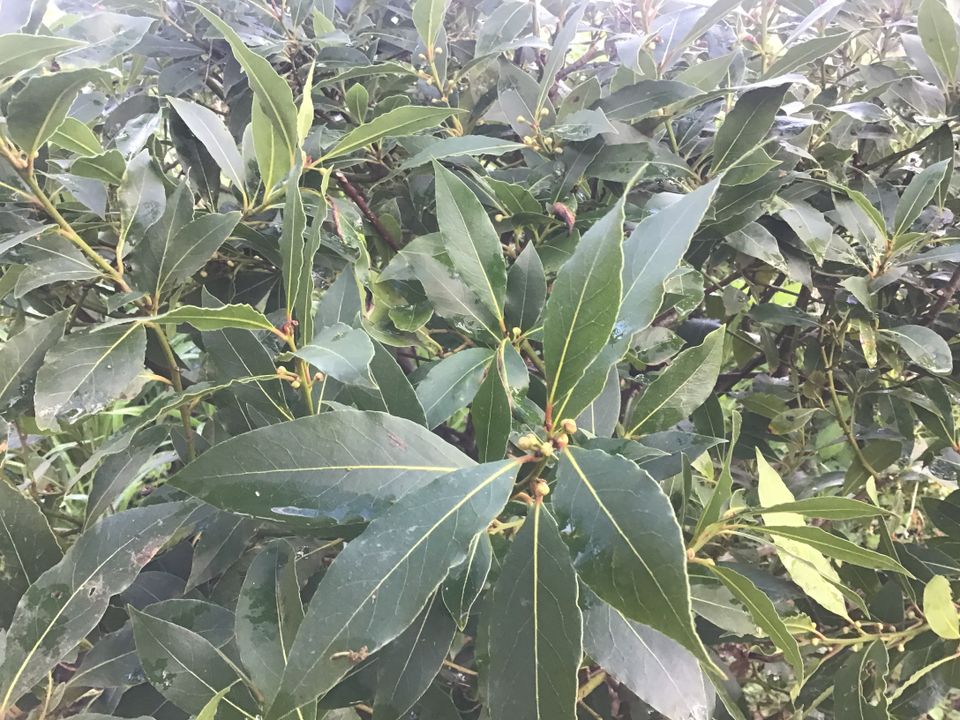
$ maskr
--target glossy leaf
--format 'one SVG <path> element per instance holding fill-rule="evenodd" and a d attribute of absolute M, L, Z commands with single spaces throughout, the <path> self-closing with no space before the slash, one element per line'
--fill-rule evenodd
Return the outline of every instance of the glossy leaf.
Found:
<path fill-rule="evenodd" d="M 504 456 L 511 428 L 511 403 L 505 379 L 500 369 L 502 353 L 498 352 L 493 359 L 487 369 L 486 374 L 473 400 L 471 407 L 471 416 L 477 447 L 478 460 L 482 462 L 497 460 Z"/>
<path fill-rule="evenodd" d="M 296 570 L 296 553 L 285 539 L 270 541 L 256 556 L 246 573 L 237 603 L 236 638 L 244 664 L 256 686 L 268 700 L 272 699 L 279 687 L 287 659 L 287 654 L 302 620 L 304 612 L 300 597 L 300 587 Z"/>
<path fill-rule="evenodd" d="M 952 353 L 946 341 L 932 329 L 919 325 L 902 325 L 897 327 L 881 331 L 883 337 L 887 338 L 898 344 L 914 362 L 932 372 L 940 374 L 950 373 L 953 367 Z"/>
<path fill-rule="evenodd" d="M 783 84 L 777 86 L 761 87 L 744 93 L 738 100 L 732 111 L 727 115 L 714 140 L 712 170 L 716 173 L 731 167 L 748 154 L 764 140 L 772 125 L 789 85 Z"/>
<path fill-rule="evenodd" d="M 267 719 L 279 718 L 326 692 L 351 669 L 350 653 L 372 652 L 399 635 L 416 617 L 451 568 L 464 560 L 471 540 L 503 508 L 511 488 L 519 465 L 514 461 L 501 461 L 453 471 L 401 499 L 394 507 L 373 522 L 358 539 L 349 544 L 326 573 L 317 590 L 290 651 L 280 690 L 267 712 Z M 410 572 L 417 572 L 418 583 L 407 582 Z"/>
<path fill-rule="evenodd" d="M 7 133 L 28 156 L 33 156 L 55 132 L 64 120 L 71 105 L 82 87 L 101 78 L 102 73 L 91 68 L 57 73 L 50 75 L 32 77 L 10 102 L 7 114 Z"/>
<path fill-rule="evenodd" d="M 572 448 L 565 452 L 559 466 L 554 504 L 568 542 L 576 552 L 578 576 L 599 596 L 631 620 L 649 625 L 680 643 L 710 668 L 712 663 L 694 629 L 683 541 L 668 498 L 652 478 L 630 461 L 601 451 Z M 635 592 L 638 587 L 647 588 L 643 593 Z"/>
<path fill-rule="evenodd" d="M 335 146 L 323 155 L 323 160 L 328 161 L 347 154 L 388 137 L 395 137 L 410 134 L 435 127 L 452 115 L 457 114 L 456 110 L 449 108 L 408 106 L 393 109 L 356 128 L 343 136 Z"/>
<path fill-rule="evenodd" d="M 377 413 L 341 410 L 258 429 L 216 445 L 171 479 L 171 484 L 219 508 L 302 528 L 366 522 L 379 514 L 398 498 L 443 474 L 472 464 L 468 457 L 423 428 L 408 421 Z M 318 437 L 326 438 L 326 443 L 316 443 Z"/>
<path fill-rule="evenodd" d="M 471 542 L 466 557 L 462 563 L 452 568 L 442 587 L 442 597 L 444 604 L 460 629 L 464 629 L 471 610 L 482 591 L 491 568 L 493 557 L 492 545 L 486 531 L 477 534 Z"/>
<path fill-rule="evenodd" d="M 380 668 L 377 680 L 378 685 L 373 705 L 373 717 L 377 720 L 399 720 L 405 717 L 407 712 L 425 693 L 440 670 L 449 650 L 457 628 L 437 592 L 421 613 L 406 630 L 381 652 L 378 663 Z"/>
<path fill-rule="evenodd" d="M 488 608 L 490 629 L 489 640 L 489 665 L 486 681 L 490 714 L 494 717 L 512 717 L 520 719 L 555 718 L 576 718 L 577 677 L 581 656 L 581 617 L 577 602 L 578 589 L 575 571 L 554 519 L 541 503 L 536 503 L 531 510 L 505 559 Z M 526 692 L 517 692 L 518 686 L 526 688 Z"/>
<path fill-rule="evenodd" d="M 61 419 L 70 422 L 104 407 L 138 386 L 137 377 L 141 373 L 146 345 L 146 333 L 142 326 L 141 325 L 115 326 L 100 331 L 73 333 L 62 338 L 47 352 L 43 365 L 38 372 L 34 400 L 38 425 L 47 428 L 55 428 Z"/>
<path fill-rule="evenodd" d="M 434 163 L 438 223 L 444 247 L 453 266 L 463 279 L 466 285 L 478 298 L 488 313 L 484 323 L 494 334 L 504 327 L 502 307 L 506 291 L 507 277 L 500 240 L 486 212 L 472 191 L 455 174 Z"/>
<path fill-rule="evenodd" d="M 0 77 L 12 77 L 37 65 L 45 59 L 64 51 L 81 46 L 83 42 L 67 38 L 44 35 L 39 35 L 12 33 L 6 33 L 0 36 Z"/>
<path fill-rule="evenodd" d="M 712 391 L 721 366 L 725 333 L 725 328 L 721 327 L 707 335 L 702 344 L 681 353 L 674 360 L 647 388 L 634 408 L 630 420 L 630 435 L 645 434 L 667 429 L 688 416 L 705 401 Z"/>
<path fill-rule="evenodd" d="M 715 703 L 714 691 L 708 679 L 701 670 L 696 658 L 679 644 L 649 626 L 628 620 L 610 605 L 595 597 L 588 599 L 583 614 L 584 651 L 615 678 L 628 687 L 656 711 L 669 718 L 689 718 L 693 720 L 707 720 L 712 717 Z"/>
<path fill-rule="evenodd" d="M 0 628 L 8 628 L 19 600 L 31 585 L 47 570 L 61 560 L 63 553 L 38 505 L 15 488 L 5 482 L 0 484 L 0 566 L 3 570 L 5 589 L 0 596 Z"/>
<path fill-rule="evenodd" d="M 432 366 L 426 376 L 416 387 L 416 391 L 425 413 L 428 427 L 432 428 L 447 420 L 455 411 L 469 404 L 479 389 L 484 375 L 484 370 L 493 358 L 494 352 L 480 348 L 472 348 L 443 359 Z"/>
<path fill-rule="evenodd" d="M 544 358 L 549 389 L 548 405 L 556 405 L 556 417 L 560 421 L 568 395 L 610 338 L 620 305 L 621 289 L 620 272 L 623 261 L 622 247 L 624 211 L 620 201 L 581 238 L 574 253 L 559 272 L 544 310 Z"/>
<path fill-rule="evenodd" d="M 370 365 L 374 357 L 374 346 L 365 332 L 342 324 L 336 324 L 322 329 L 312 342 L 297 349 L 293 354 L 309 363 L 312 367 L 345 383 L 364 386 L 372 386 Z"/>
<path fill-rule="evenodd" d="M 37 372 L 42 365 L 45 353 L 62 337 L 67 318 L 67 311 L 64 310 L 25 327 L 22 331 L 7 339 L 0 349 L 0 406 L 6 407 L 25 395 L 29 395 Z"/>
<path fill-rule="evenodd" d="M 206 147 L 225 175 L 236 187 L 242 190 L 245 184 L 244 180 L 245 176 L 244 164 L 235 142 L 216 113 L 201 105 L 176 98 L 170 98 L 169 101 L 176 112 L 202 144 Z"/>
<path fill-rule="evenodd" d="M 35 580 L 19 602 L 6 638 L 6 650 L 0 670 L 0 706 L 7 708 L 36 683 L 95 627 L 106 610 L 111 596 L 125 589 L 182 524 L 186 514 L 183 504 L 167 504 L 131 510 L 105 519 L 83 534 L 58 563 Z"/>

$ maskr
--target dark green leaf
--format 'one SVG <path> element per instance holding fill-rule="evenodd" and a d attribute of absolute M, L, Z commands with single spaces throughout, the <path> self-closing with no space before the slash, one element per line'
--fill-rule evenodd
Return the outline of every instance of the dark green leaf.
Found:
<path fill-rule="evenodd" d="M 521 720 L 575 718 L 582 636 L 576 574 L 554 519 L 541 503 L 537 503 L 532 509 L 506 556 L 489 605 L 489 666 L 486 680 L 490 717 L 516 718 Z"/>
<path fill-rule="evenodd" d="M 712 172 L 718 173 L 734 165 L 747 155 L 765 139 L 773 123 L 790 83 L 767 87 L 761 87 L 744 93 L 737 102 L 732 111 L 727 115 L 716 136 L 713 149 Z"/>
<path fill-rule="evenodd" d="M 112 326 L 98 331 L 76 332 L 61 338 L 47 353 L 43 365 L 38 372 L 34 401 L 38 426 L 54 430 L 61 419 L 71 422 L 82 416 L 98 411 L 113 401 L 139 389 L 138 377 L 142 371 L 146 346 L 146 333 L 141 325 Z"/>
<path fill-rule="evenodd" d="M 487 369 L 486 374 L 473 400 L 471 407 L 471 416 L 477 448 L 477 456 L 480 463 L 501 459 L 505 453 L 511 428 L 511 403 L 504 376 L 500 368 L 502 361 L 502 355 L 499 351 L 493 359 Z"/>
<path fill-rule="evenodd" d="M 400 496 L 425 485 L 438 476 L 473 464 L 466 456 L 417 424 L 378 413 L 343 410 L 307 417 L 252 431 L 214 446 L 173 478 L 170 483 L 219 508 L 304 528 L 364 522 L 374 518 Z"/>
<path fill-rule="evenodd" d="M 275 720 L 331 689 L 352 668 L 351 654 L 373 652 L 397 636 L 416 618 L 451 568 L 464 560 L 472 538 L 487 526 L 505 505 L 519 466 L 516 461 L 504 461 L 456 470 L 409 494 L 371 524 L 359 538 L 348 544 L 321 580 L 290 652 L 280 691 L 266 713 L 267 720 Z M 418 582 L 408 581 L 415 574 Z"/>
<path fill-rule="evenodd" d="M 161 504 L 127 511 L 105 519 L 81 535 L 59 563 L 42 574 L 30 587 L 19 602 L 6 638 L 6 651 L 0 669 L 0 707 L 8 708 L 43 677 L 95 627 L 106 610 L 111 597 L 129 586 L 144 565 L 154 557 L 183 523 L 187 508 L 181 504 Z"/>
<path fill-rule="evenodd" d="M 425 413 L 428 427 L 433 428 L 445 421 L 455 412 L 469 404 L 479 389 L 483 379 L 484 369 L 489 363 L 494 355 L 493 351 L 480 348 L 470 348 L 443 359 L 431 366 L 426 376 L 416 387 L 416 391 Z"/>
<path fill-rule="evenodd" d="M 39 321 L 28 325 L 16 335 L 7 339 L 0 349 L 0 407 L 6 407 L 25 396 L 30 396 L 36 374 L 42 364 L 45 354 L 62 336 L 69 312 L 64 310 Z"/>
<path fill-rule="evenodd" d="M 623 683 L 659 713 L 669 718 L 688 718 L 692 720 L 708 720 L 712 717 L 715 702 L 713 689 L 694 656 L 670 638 L 645 625 L 628 620 L 610 605 L 595 597 L 588 597 L 583 614 L 584 651 L 618 681 Z"/>
<path fill-rule="evenodd" d="M 6 482 L 0 482 L 0 567 L 3 571 L 4 591 L 0 595 L 0 629 L 8 628 L 21 596 L 42 574 L 61 560 L 63 554 L 57 542 L 37 504 Z"/>
<path fill-rule="evenodd" d="M 377 679 L 377 689 L 373 705 L 373 720 L 401 720 L 427 690 L 441 668 L 449 650 L 457 628 L 437 592 L 421 613 L 408 628 L 379 654 L 378 664 L 380 668 Z"/>
<path fill-rule="evenodd" d="M 576 554 L 578 575 L 603 599 L 632 620 L 646 624 L 672 638 L 692 652 L 708 667 L 714 667 L 693 627 L 684 543 L 669 500 L 653 479 L 629 460 L 600 451 L 571 448 L 566 451 L 559 465 L 554 503 L 569 542 Z M 641 587 L 646 589 L 642 594 L 635 591 Z"/>
<path fill-rule="evenodd" d="M 82 87 L 101 78 L 101 70 L 83 69 L 33 77 L 11 100 L 7 113 L 7 133 L 28 156 L 32 157 L 54 133 L 64 120 L 71 105 Z"/>
<path fill-rule="evenodd" d="M 466 559 L 452 569 L 442 587 L 442 598 L 446 607 L 461 630 L 465 628 L 471 609 L 482 591 L 491 568 L 493 557 L 492 543 L 486 531 L 477 534 L 471 542 Z"/>
<path fill-rule="evenodd" d="M 577 382 L 610 339 L 620 305 L 624 207 L 622 199 L 582 237 L 573 255 L 561 268 L 546 304 L 544 315 L 544 357 L 549 385 L 548 406 L 552 406 L 557 420 L 564 419 L 563 411 Z"/>

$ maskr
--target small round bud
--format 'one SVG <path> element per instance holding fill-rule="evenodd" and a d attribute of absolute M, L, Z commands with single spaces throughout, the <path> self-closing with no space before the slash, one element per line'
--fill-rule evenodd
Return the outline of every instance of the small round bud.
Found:
<path fill-rule="evenodd" d="M 820 645 L 820 638 L 816 637 L 815 637 L 810 640 L 811 644 L 815 647 Z"/>
<path fill-rule="evenodd" d="M 514 338 L 518 338 L 522 333 L 522 329 L 518 327 L 514 327 L 511 329 L 511 333 Z"/>
<path fill-rule="evenodd" d="M 527 145 L 532 145 L 534 142 L 534 138 L 531 136 L 524 136 L 522 139 L 523 143 Z"/>
<path fill-rule="evenodd" d="M 205 270 L 201 270 L 200 275 L 200 276 L 204 278 L 208 277 L 208 272 Z"/>
<path fill-rule="evenodd" d="M 423 53 L 419 53 L 418 55 L 418 59 L 422 60 L 426 60 L 427 59 L 425 54 Z"/>
<path fill-rule="evenodd" d="M 226 263 L 227 266 L 231 268 L 235 267 L 236 265 L 235 261 L 231 260 L 227 260 Z"/>
<path fill-rule="evenodd" d="M 904 652 L 905 648 L 905 644 L 901 642 L 896 647 L 897 651 L 900 652 Z"/>
<path fill-rule="evenodd" d="M 550 494 L 551 490 L 548 484 L 542 479 L 538 479 L 535 485 L 535 495 L 538 497 L 543 497 Z"/>
<path fill-rule="evenodd" d="M 550 112 L 549 108 L 545 107 L 544 107 L 540 109 L 539 114 L 542 117 L 549 116 Z"/>
<path fill-rule="evenodd" d="M 525 451 L 529 451 L 539 447 L 539 440 L 535 435 L 530 434 L 519 437 L 516 444 L 518 448 Z"/>
<path fill-rule="evenodd" d="M 522 115 L 518 115 L 516 118 L 516 122 L 519 123 L 524 123 L 529 124 L 527 119 Z"/>
<path fill-rule="evenodd" d="M 554 453 L 554 449 L 552 443 L 541 443 L 539 447 L 539 454 L 545 457 L 551 457 Z"/>
<path fill-rule="evenodd" d="M 494 220 L 497 222 L 502 222 L 506 218 L 505 217 L 502 213 L 498 213 L 494 216 Z"/>
<path fill-rule="evenodd" d="M 578 430 L 575 420 L 571 418 L 563 419 L 560 425 L 564 432 L 568 434 L 575 434 Z"/>
<path fill-rule="evenodd" d="M 443 53 L 443 48 L 438 46 L 434 48 L 434 53 L 437 55 L 442 55 Z"/>
<path fill-rule="evenodd" d="M 300 388 L 301 386 L 301 382 L 300 380 L 296 380 L 291 383 L 291 387 L 296 390 Z"/>

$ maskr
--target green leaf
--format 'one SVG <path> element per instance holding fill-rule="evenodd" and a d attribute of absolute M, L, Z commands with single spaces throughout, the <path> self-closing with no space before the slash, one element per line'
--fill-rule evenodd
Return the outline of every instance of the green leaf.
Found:
<path fill-rule="evenodd" d="M 33 238 L 24 239 L 15 250 L 16 258 L 27 265 L 17 278 L 13 296 L 20 299 L 33 290 L 57 282 L 90 280 L 101 276 L 101 271 L 94 267 L 83 253 L 59 234 L 45 233 Z"/>
<path fill-rule="evenodd" d="M 949 85 L 953 84 L 957 77 L 957 67 L 960 62 L 960 46 L 955 19 L 941 0 L 922 0 L 917 16 L 917 28 L 925 51 L 937 66 Z"/>
<path fill-rule="evenodd" d="M 224 214 L 211 213 L 188 222 L 181 227 L 171 225 L 170 232 L 153 234 L 149 233 L 136 250 L 136 256 L 151 284 L 143 287 L 156 298 L 163 297 L 179 284 L 204 267 L 211 257 L 234 231 L 241 216 L 240 211 Z"/>
<path fill-rule="evenodd" d="M 744 93 L 724 120 L 715 137 L 713 151 L 712 172 L 715 174 L 735 165 L 741 159 L 754 150 L 766 137 L 773 124 L 776 114 L 782 104 L 786 91 L 791 86 L 787 83 L 778 86 L 762 87 Z"/>
<path fill-rule="evenodd" d="M 646 389 L 631 414 L 629 435 L 647 434 L 667 429 L 686 418 L 708 398 L 712 392 L 722 363 L 725 328 L 721 327 L 707 335 L 701 345 L 683 351 L 671 363 Z"/>
<path fill-rule="evenodd" d="M 279 184 L 290 181 L 290 176 L 294 163 L 285 145 L 281 130 L 264 111 L 260 98 L 255 96 L 252 103 L 250 132 L 252 136 L 257 165 L 262 183 L 269 196 Z"/>
<path fill-rule="evenodd" d="M 186 506 L 177 502 L 130 510 L 105 519 L 79 536 L 60 562 L 42 574 L 21 598 L 6 638 L 6 652 L 0 665 L 0 711 L 5 711 L 25 693 L 97 626 L 108 606 L 110 598 L 130 585 L 141 570 L 166 543 L 182 524 L 186 514 Z"/>
<path fill-rule="evenodd" d="M 169 483 L 219 508 L 306 529 L 340 524 L 363 523 L 378 515 L 400 497 L 445 473 L 472 465 L 472 461 L 452 446 L 413 422 L 378 413 L 341 410 L 264 427 L 217 444 L 174 476 Z"/>
<path fill-rule="evenodd" d="M 190 571 L 185 587 L 185 591 L 190 591 L 199 586 L 220 576 L 238 561 L 250 542 L 251 536 L 260 524 L 254 519 L 229 513 L 213 510 L 210 517 L 206 518 L 199 528 L 200 534 L 194 545 Z"/>
<path fill-rule="evenodd" d="M 902 573 L 907 575 L 911 575 L 901 564 L 889 556 L 867 549 L 818 527 L 796 526 L 778 526 L 770 524 L 769 517 L 783 514 L 765 512 L 764 516 L 766 524 L 761 530 L 777 538 L 782 538 L 801 543 L 817 550 L 827 556 L 863 567 Z"/>
<path fill-rule="evenodd" d="M 484 378 L 473 400 L 471 407 L 471 416 L 477 450 L 477 457 L 480 462 L 487 462 L 504 458 L 511 429 L 511 403 L 505 379 L 500 368 L 502 362 L 502 354 L 499 350 L 488 367 Z"/>
<path fill-rule="evenodd" d="M 715 692 L 695 657 L 675 641 L 646 625 L 628 620 L 618 611 L 598 598 L 589 596 L 583 614 L 583 631 L 584 651 L 618 681 L 622 683 L 660 714 L 668 718 L 688 718 L 692 720 L 710 720 L 713 716 Z"/>
<path fill-rule="evenodd" d="M 79 41 L 60 37 L 11 33 L 0 35 L 0 77 L 11 78 L 24 71 L 31 69 L 47 58 L 64 51 L 79 47 L 84 44 Z"/>
<path fill-rule="evenodd" d="M 269 702 L 279 688 L 288 653 L 304 615 L 296 567 L 296 555 L 294 549 L 286 540 L 278 539 L 270 542 L 257 554 L 246 573 L 237 601 L 236 624 L 236 641 L 242 660 L 254 684 Z"/>
<path fill-rule="evenodd" d="M 899 460 L 903 451 L 901 441 L 888 439 L 877 439 L 866 442 L 861 448 L 862 454 L 873 470 L 881 471 Z M 841 492 L 845 494 L 860 491 L 871 476 L 873 472 L 865 467 L 859 457 L 854 457 L 845 475 Z"/>
<path fill-rule="evenodd" d="M 34 77 L 10 100 L 6 115 L 8 136 L 31 158 L 55 132 L 64 120 L 71 105 L 82 87 L 103 77 L 101 70 L 81 69 Z"/>
<path fill-rule="evenodd" d="M 374 356 L 374 347 L 369 337 L 364 331 L 341 324 L 336 324 L 322 329 L 310 344 L 300 347 L 292 354 L 308 362 L 312 367 L 345 383 L 364 386 L 372 386 L 370 366 Z"/>
<path fill-rule="evenodd" d="M 669 500 L 655 481 L 631 461 L 601 451 L 568 448 L 558 466 L 554 505 L 562 526 L 569 525 L 568 542 L 574 550 L 579 577 L 599 596 L 630 619 L 650 626 L 677 641 L 695 655 L 711 672 L 716 669 L 694 629 L 684 543 Z M 645 588 L 641 594 L 635 588 Z"/>
<path fill-rule="evenodd" d="M 460 630 L 465 629 L 470 612 L 481 593 L 491 568 L 493 557 L 492 545 L 488 533 L 484 531 L 475 536 L 471 542 L 466 557 L 462 563 L 452 568 L 442 587 L 442 597 L 444 604 L 456 622 Z"/>
<path fill-rule="evenodd" d="M 155 168 L 153 160 L 146 149 L 129 160 L 117 193 L 117 197 L 120 210 L 120 240 L 124 241 L 132 233 L 135 240 L 141 238 L 147 229 L 161 218 L 164 214 L 166 203 L 166 196 L 162 178 Z"/>
<path fill-rule="evenodd" d="M 274 69 L 268 60 L 254 52 L 245 45 L 239 35 L 223 20 L 211 11 L 201 6 L 196 6 L 208 21 L 222 34 L 229 44 L 237 61 L 244 70 L 251 89 L 263 114 L 270 122 L 280 141 L 284 155 L 288 160 L 288 167 L 292 167 L 299 150 L 297 122 L 297 111 L 290 86 Z"/>
<path fill-rule="evenodd" d="M 720 181 L 714 180 L 645 218 L 636 227 L 623 244 L 624 261 L 623 270 L 623 300 L 617 320 L 616 331 L 626 337 L 648 327 L 660 309 L 664 294 L 664 282 L 678 267 L 711 203 Z"/>
<path fill-rule="evenodd" d="M 609 340 L 620 307 L 624 203 L 623 198 L 584 234 L 571 257 L 559 271 L 544 310 L 544 337 L 543 346 L 549 392 L 547 404 L 553 407 L 556 421 L 564 419 L 563 412 L 571 391 Z"/>
<path fill-rule="evenodd" d="M 909 231 L 911 226 L 923 210 L 933 200 L 937 190 L 951 168 L 951 159 L 948 158 L 927 167 L 915 176 L 904 191 L 897 205 L 893 225 L 893 238 L 898 237 Z"/>
<path fill-rule="evenodd" d="M 244 191 L 246 175 L 243 160 L 232 137 L 220 118 L 216 113 L 199 104 L 171 97 L 168 101 L 193 134 L 203 145 L 217 163 L 226 177 L 240 190 Z"/>
<path fill-rule="evenodd" d="M 50 139 L 51 143 L 76 154 L 83 156 L 93 156 L 103 153 L 103 148 L 98 138 L 88 126 L 73 117 L 66 117 Z"/>
<path fill-rule="evenodd" d="M 886 692 L 888 668 L 888 652 L 882 640 L 877 640 L 868 644 L 859 652 L 851 654 L 835 674 L 833 697 L 834 714 L 836 718 L 850 718 L 854 720 L 888 720 Z"/>
<path fill-rule="evenodd" d="M 950 640 L 960 639 L 960 617 L 954 604 L 951 586 L 947 578 L 941 575 L 936 575 L 924 586 L 923 601 L 923 612 L 929 626 L 938 636 Z"/>
<path fill-rule="evenodd" d="M 733 410 L 730 416 L 730 432 L 729 441 L 717 483 L 697 522 L 694 536 L 699 536 L 707 526 L 717 522 L 721 519 L 724 507 L 728 504 L 733 492 L 733 469 L 734 453 L 740 436 L 742 425 L 742 417 L 740 412 Z"/>
<path fill-rule="evenodd" d="M 436 127 L 449 117 L 462 111 L 451 108 L 440 107 L 402 106 L 389 111 L 356 128 L 344 135 L 334 147 L 322 156 L 321 160 L 325 162 L 347 154 L 385 138 L 407 135 Z"/>
<path fill-rule="evenodd" d="M 280 691 L 266 713 L 267 720 L 276 720 L 331 689 L 353 666 L 350 654 L 373 652 L 397 636 L 414 620 L 452 567 L 463 561 L 472 538 L 489 524 L 507 502 L 519 465 L 516 461 L 503 461 L 461 469 L 442 476 L 425 486 L 406 495 L 343 550 L 321 580 L 290 651 Z M 414 574 L 418 581 L 409 582 Z"/>
<path fill-rule="evenodd" d="M 439 33 L 443 26 L 443 22 L 449 0 L 414 0 L 412 14 L 414 25 L 430 57 L 432 57 Z"/>
<path fill-rule="evenodd" d="M 907 354 L 913 362 L 930 371 L 939 374 L 948 374 L 952 372 L 953 366 L 952 352 L 948 343 L 935 331 L 925 326 L 909 324 L 879 331 L 882 336 L 898 344 Z"/>
<path fill-rule="evenodd" d="M 85 527 L 90 527 L 101 515 L 107 511 L 124 490 L 136 479 L 141 468 L 151 457 L 161 443 L 167 439 L 168 429 L 162 426 L 156 426 L 145 430 L 137 435 L 131 444 L 122 451 L 108 457 L 98 469 L 92 480 L 87 505 Z"/>
<path fill-rule="evenodd" d="M 476 196 L 464 182 L 451 172 L 434 162 L 436 193 L 437 219 L 444 248 L 454 268 L 460 275 L 467 286 L 478 298 L 492 319 L 485 322 L 495 336 L 504 326 L 502 306 L 506 292 L 507 277 L 502 248 L 499 238 L 486 212 Z"/>
<path fill-rule="evenodd" d="M 834 52 L 839 48 L 849 42 L 852 36 L 851 32 L 836 32 L 820 37 L 816 37 L 798 44 L 791 47 L 766 70 L 762 77 L 767 78 L 776 78 L 790 73 L 799 68 Z"/>
<path fill-rule="evenodd" d="M 511 141 L 479 135 L 468 135 L 440 139 L 401 163 L 399 170 L 411 170 L 433 161 L 447 160 L 469 156 L 478 156 L 482 155 L 495 157 L 524 148 L 523 144 Z"/>
<path fill-rule="evenodd" d="M 0 630 L 8 628 L 20 599 L 27 590 L 42 574 L 61 560 L 63 554 L 38 505 L 7 482 L 0 482 L 0 566 L 3 570 L 4 590 L 0 595 Z"/>
<path fill-rule="evenodd" d="M 401 720 L 428 689 L 440 670 L 449 650 L 457 630 L 457 626 L 445 608 L 438 591 L 421 613 L 404 632 L 380 652 L 378 663 L 380 668 L 377 679 L 377 688 L 373 704 L 373 720 Z"/>
<path fill-rule="evenodd" d="M 43 362 L 44 354 L 62 337 L 69 313 L 68 309 L 62 311 L 24 327 L 20 332 L 6 340 L 0 348 L 0 408 L 5 408 L 23 397 L 31 397 L 36 374 Z"/>
<path fill-rule="evenodd" d="M 483 378 L 484 370 L 493 356 L 493 351 L 481 348 L 470 348 L 448 356 L 431 366 L 426 376 L 416 387 L 416 392 L 424 410 L 428 427 L 433 428 L 450 418 L 453 413 L 469 404 L 479 389 Z"/>
<path fill-rule="evenodd" d="M 890 512 L 876 506 L 862 501 L 842 497 L 826 496 L 804 498 L 800 500 L 775 505 L 765 509 L 766 512 L 785 512 L 810 517 L 834 520 L 844 520 L 871 517 L 886 514 Z"/>
<path fill-rule="evenodd" d="M 506 555 L 488 607 L 489 639 L 489 666 L 487 670 L 487 707 L 491 717 L 533 720 L 540 718 L 575 718 L 582 639 L 581 616 L 577 603 L 578 591 L 577 576 L 554 519 L 539 501 L 534 505 Z"/>
<path fill-rule="evenodd" d="M 72 175 L 99 180 L 112 185 L 120 185 L 126 170 L 126 162 L 122 154 L 114 149 L 94 156 L 79 158 L 73 162 L 70 169 Z"/>
<path fill-rule="evenodd" d="M 520 253 L 508 271 L 505 301 L 505 321 L 511 329 L 517 327 L 524 331 L 529 331 L 536 327 L 541 315 L 547 294 L 547 282 L 542 261 L 532 241 Z"/>
<path fill-rule="evenodd" d="M 847 617 L 846 605 L 843 594 L 837 589 L 840 579 L 834 568 L 819 550 L 807 544 L 775 534 L 773 541 L 781 561 L 791 579 L 812 599 L 828 610 L 842 617 Z M 757 449 L 756 453 L 759 479 L 758 490 L 761 506 L 768 508 L 794 502 L 795 498 L 778 474 Z M 762 516 L 765 524 L 805 528 L 802 515 L 780 512 L 766 512 Z"/>
<path fill-rule="evenodd" d="M 61 338 L 47 353 L 43 365 L 38 372 L 34 401 L 38 426 L 45 429 L 56 429 L 59 419 L 71 422 L 85 415 L 96 412 L 139 387 L 138 377 L 143 369 L 146 346 L 146 334 L 142 326 L 137 324 L 107 328 L 98 332 L 76 332 Z"/>
<path fill-rule="evenodd" d="M 604 112 L 609 119 L 631 122 L 647 116 L 669 105 L 699 95 L 698 89 L 685 83 L 673 80 L 640 80 L 635 83 L 622 88 L 597 103 L 596 106 Z"/>
<path fill-rule="evenodd" d="M 286 301 L 287 318 L 296 320 L 299 324 L 299 336 L 301 343 L 308 343 L 313 340 L 313 260 L 320 244 L 320 234 L 316 232 L 306 232 L 306 218 L 301 191 L 297 183 L 299 179 L 295 174 L 287 181 L 286 202 L 284 209 L 283 225 L 280 241 L 280 249 Z"/>
<path fill-rule="evenodd" d="M 232 685 L 224 688 L 211 698 L 196 716 L 196 720 L 216 720 L 217 715 L 220 704 L 233 687 Z"/>
<path fill-rule="evenodd" d="M 541 77 L 533 117 L 539 118 L 541 109 L 545 107 L 551 90 L 553 90 L 558 72 L 563 65 L 568 50 L 578 31 L 586 6 L 585 4 L 577 4 L 569 12 L 553 37 L 549 52 L 541 70 Z"/>
<path fill-rule="evenodd" d="M 739 600 L 745 605 L 754 621 L 768 636 L 773 643 L 784 653 L 784 657 L 795 671 L 798 685 L 802 683 L 805 675 L 803 659 L 798 643 L 780 617 L 770 599 L 752 581 L 740 574 L 724 567 L 713 565 L 708 567 Z"/>
<path fill-rule="evenodd" d="M 187 712 L 200 713 L 225 688 L 229 689 L 220 704 L 218 717 L 251 719 L 257 714 L 257 706 L 247 689 L 241 684 L 241 675 L 231 660 L 202 636 L 184 627 L 150 615 L 149 610 L 141 612 L 129 606 L 136 645 L 147 678 L 163 695 Z"/>
<path fill-rule="evenodd" d="M 343 392 L 351 399 L 351 404 L 361 410 L 381 411 L 426 426 L 426 419 L 424 411 L 417 394 L 406 375 L 393 356 L 384 346 L 373 340 L 374 354 L 369 366 L 374 385 L 371 389 L 364 386 L 346 388 Z"/>
<path fill-rule="evenodd" d="M 181 305 L 164 313 L 151 317 L 150 321 L 155 323 L 188 324 L 202 331 L 220 330 L 227 328 L 238 328 L 250 330 L 258 330 L 272 331 L 276 328 L 262 313 L 251 306 L 234 304 L 235 305 L 224 305 L 214 308 L 209 307 L 205 308 L 189 305 Z"/>

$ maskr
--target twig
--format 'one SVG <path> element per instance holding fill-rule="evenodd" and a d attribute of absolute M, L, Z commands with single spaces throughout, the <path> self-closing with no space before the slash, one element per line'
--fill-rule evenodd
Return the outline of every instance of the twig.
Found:
<path fill-rule="evenodd" d="M 932 306 L 925 319 L 924 324 L 929 325 L 933 324 L 940 313 L 944 310 L 958 290 L 960 290 L 960 265 L 954 271 L 949 282 L 941 291 L 936 303 Z"/>
<path fill-rule="evenodd" d="M 399 252 L 400 249 L 383 224 L 379 217 L 371 209 L 359 189 L 354 186 L 346 177 L 342 172 L 334 171 L 334 177 L 338 184 L 343 191 L 354 203 L 365 217 L 373 226 L 378 234 L 391 249 L 395 252 Z"/>

